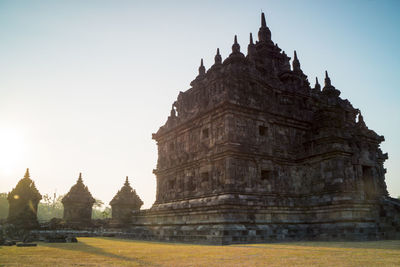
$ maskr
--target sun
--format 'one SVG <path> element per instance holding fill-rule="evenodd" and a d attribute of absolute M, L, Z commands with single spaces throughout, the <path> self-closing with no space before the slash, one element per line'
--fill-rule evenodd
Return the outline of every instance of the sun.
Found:
<path fill-rule="evenodd" d="M 24 156 L 25 150 L 24 138 L 21 133 L 14 129 L 0 128 L 0 172 L 3 174 L 10 174 L 21 161 Z"/>

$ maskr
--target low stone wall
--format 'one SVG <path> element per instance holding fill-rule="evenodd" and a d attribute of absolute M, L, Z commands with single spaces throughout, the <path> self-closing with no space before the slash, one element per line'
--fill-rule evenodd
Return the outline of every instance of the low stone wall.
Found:
<path fill-rule="evenodd" d="M 177 209 L 172 208 L 144 210 L 134 216 L 134 220 L 129 233 L 130 238 L 161 241 L 218 244 L 251 243 L 285 241 L 314 240 L 329 241 L 355 240 L 359 241 L 385 239 L 400 239 L 400 201 L 388 198 L 379 200 L 358 202 L 338 201 L 329 205 L 320 205 L 304 207 L 269 206 L 251 206 L 229 205 L 201 206 L 193 208 Z"/>
<path fill-rule="evenodd" d="M 390 198 L 383 198 L 378 200 L 361 202 L 357 201 L 350 202 L 345 200 L 332 202 L 328 205 L 318 205 L 305 207 L 285 206 L 244 206 L 225 203 L 221 205 L 197 206 L 189 208 L 160 208 L 140 211 L 134 213 L 132 224 L 125 227 L 115 224 L 115 228 L 89 228 L 81 230 L 41 230 L 31 231 L 38 241 L 55 240 L 60 237 L 113 237 L 153 241 L 182 242 L 201 244 L 215 244 L 220 245 L 246 243 L 257 243 L 291 241 L 304 241 L 308 240 L 317 241 L 358 241 L 388 239 L 400 239 L 400 201 Z"/>

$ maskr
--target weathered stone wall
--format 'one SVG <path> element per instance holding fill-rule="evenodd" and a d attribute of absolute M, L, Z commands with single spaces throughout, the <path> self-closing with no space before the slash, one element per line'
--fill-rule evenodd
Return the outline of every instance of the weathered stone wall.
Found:
<path fill-rule="evenodd" d="M 400 225 L 399 220 L 400 202 L 393 199 L 385 199 L 386 204 L 372 201 L 367 202 L 350 203 L 346 198 L 338 196 L 314 196 L 306 200 L 285 198 L 285 203 L 279 203 L 276 198 L 271 198 L 261 204 L 257 198 L 242 197 L 242 205 L 232 205 L 238 201 L 234 196 L 224 196 L 211 198 L 204 198 L 200 201 L 195 199 L 173 204 L 142 212 L 135 217 L 131 233 L 133 238 L 167 241 L 224 244 L 254 242 L 266 242 L 300 240 L 364 240 L 393 239 L 400 238 Z M 305 209 L 301 207 L 305 202 L 312 203 L 309 208 Z M 328 206 L 320 204 L 323 203 L 329 202 Z"/>
<path fill-rule="evenodd" d="M 69 224 L 73 224 L 82 225 L 88 224 L 91 222 L 92 212 L 92 204 L 84 203 L 64 203 L 64 214 L 63 219 Z"/>
<path fill-rule="evenodd" d="M 64 208 L 64 212 L 63 219 L 70 225 L 83 226 L 87 225 L 91 223 L 92 207 L 95 201 L 88 189 L 83 183 L 81 172 L 76 184 L 72 186 L 69 192 L 63 197 L 62 201 Z"/>

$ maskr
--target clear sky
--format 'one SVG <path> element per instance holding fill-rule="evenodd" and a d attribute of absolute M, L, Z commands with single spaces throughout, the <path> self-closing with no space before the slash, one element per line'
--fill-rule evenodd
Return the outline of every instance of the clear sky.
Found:
<path fill-rule="evenodd" d="M 260 11 L 264 11 L 275 42 L 290 56 L 296 48 L 303 70 L 313 85 L 316 75 L 323 81 L 324 70 L 328 70 L 334 86 L 362 112 L 368 127 L 385 136 L 386 140 L 382 146 L 383 151 L 388 153 L 386 181 L 391 195 L 397 197 L 400 193 L 400 1 L 379 0 L 327 1 L 322 0 L 288 1 L 102 1 L 8 1 L 0 0 L 0 192 L 9 192 L 23 176 L 27 166 L 40 192 L 65 194 L 76 181 L 80 171 L 92 195 L 108 203 L 123 184 L 125 176 L 129 176 L 131 183 L 145 203 L 143 207 L 150 207 L 155 199 L 155 177 L 152 173 L 157 161 L 157 146 L 150 136 L 164 123 L 179 92 L 189 89 L 189 82 L 196 77 L 201 57 L 207 68 L 212 64 L 218 46 L 224 59 L 229 53 L 236 33 L 243 52 L 247 51 L 249 31 L 256 35 L 260 24 Z"/>

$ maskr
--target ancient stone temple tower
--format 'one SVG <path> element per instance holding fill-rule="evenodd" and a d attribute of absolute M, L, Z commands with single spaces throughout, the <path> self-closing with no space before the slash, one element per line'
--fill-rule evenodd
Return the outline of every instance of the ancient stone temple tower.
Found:
<path fill-rule="evenodd" d="M 38 226 L 37 216 L 37 212 L 38 204 L 42 197 L 36 187 L 34 182 L 30 178 L 29 169 L 27 169 L 23 179 L 20 180 L 16 186 L 8 195 L 9 208 L 9 212 L 7 222 L 23 228 L 34 228 Z"/>
<path fill-rule="evenodd" d="M 127 176 L 126 180 L 122 188 L 119 190 L 110 203 L 112 210 L 112 218 L 114 222 L 121 223 L 126 223 L 130 221 L 134 211 L 138 211 L 143 204 L 142 200 L 139 197 L 130 185 Z"/>
<path fill-rule="evenodd" d="M 92 207 L 95 201 L 88 189 L 83 183 L 82 176 L 80 172 L 76 185 L 72 186 L 69 192 L 65 196 L 62 201 L 64 208 L 64 220 L 68 223 L 73 225 L 82 226 L 89 224 L 91 221 L 92 211 Z"/>
<path fill-rule="evenodd" d="M 191 83 L 191 88 L 179 93 L 166 123 L 153 136 L 158 146 L 158 164 L 154 172 L 157 178 L 156 201 L 150 210 L 142 212 L 134 221 L 134 225 L 148 231 L 148 235 L 159 239 L 227 244 L 231 243 L 310 239 L 357 239 L 400 238 L 400 202 L 389 197 L 386 189 L 384 161 L 389 157 L 378 148 L 384 138 L 366 126 L 360 111 L 347 100 L 340 97 L 340 91 L 333 86 L 326 71 L 323 89 L 317 81 L 311 88 L 295 51 L 293 60 L 272 41 L 270 30 L 262 13 L 258 41 L 254 42 L 251 33 L 246 56 L 242 52 L 235 35 L 231 54 L 223 61 L 218 48 L 214 63 L 207 71 L 202 60 L 198 75 Z"/>

